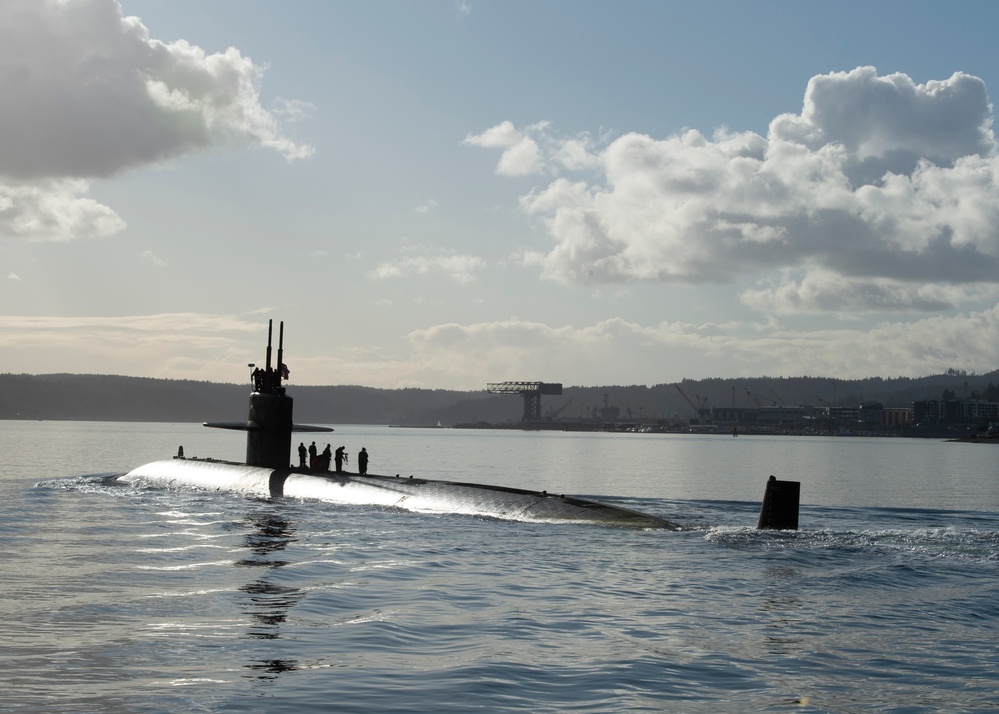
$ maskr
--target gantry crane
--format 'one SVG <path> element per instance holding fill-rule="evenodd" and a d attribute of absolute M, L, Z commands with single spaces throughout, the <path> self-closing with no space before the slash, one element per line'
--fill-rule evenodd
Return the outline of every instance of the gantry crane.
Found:
<path fill-rule="evenodd" d="M 500 382 L 500 383 L 487 383 L 487 392 L 495 394 L 517 394 L 523 396 L 524 402 L 524 410 L 522 422 L 528 424 L 540 422 L 542 418 L 540 402 L 542 395 L 562 395 L 562 383 L 526 382 Z"/>

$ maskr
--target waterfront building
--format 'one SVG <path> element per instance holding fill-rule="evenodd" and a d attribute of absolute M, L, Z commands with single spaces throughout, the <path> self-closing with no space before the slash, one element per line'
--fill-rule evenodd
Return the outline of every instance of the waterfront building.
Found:
<path fill-rule="evenodd" d="M 999 419 L 999 402 L 980 400 L 921 400 L 913 403 L 913 422 L 919 424 L 933 423 L 954 424 L 988 424 Z"/>

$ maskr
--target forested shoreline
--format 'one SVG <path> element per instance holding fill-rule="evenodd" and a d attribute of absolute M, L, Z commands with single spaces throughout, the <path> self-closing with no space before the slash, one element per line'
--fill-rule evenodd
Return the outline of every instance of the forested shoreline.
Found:
<path fill-rule="evenodd" d="M 587 418 L 611 406 L 622 419 L 652 422 L 662 420 L 685 419 L 695 415 L 687 399 L 712 406 L 752 406 L 751 400 L 770 404 L 846 406 L 874 400 L 888 407 L 908 407 L 916 400 L 950 398 L 999 401 L 999 370 L 978 376 L 950 369 L 946 374 L 917 378 L 873 378 L 850 380 L 813 377 L 766 377 L 694 380 L 648 386 L 564 386 L 563 395 L 544 397 L 542 410 L 549 418 Z M 0 419 L 179 422 L 244 419 L 251 385 L 104 375 L 50 375 L 0 374 Z M 295 420 L 302 423 L 333 424 L 391 424 L 429 426 L 482 422 L 499 423 L 519 420 L 524 406 L 517 396 L 490 394 L 486 392 L 431 389 L 382 389 L 359 386 L 289 386 L 287 393 L 295 399 Z"/>

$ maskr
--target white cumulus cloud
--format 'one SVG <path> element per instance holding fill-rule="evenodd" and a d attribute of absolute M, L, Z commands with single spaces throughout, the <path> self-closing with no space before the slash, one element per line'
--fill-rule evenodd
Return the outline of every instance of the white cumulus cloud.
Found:
<path fill-rule="evenodd" d="M 579 137 L 558 139 L 546 122 L 521 130 L 507 121 L 465 140 L 467 144 L 502 150 L 498 172 L 558 174 L 520 200 L 523 211 L 542 220 L 554 243 L 549 250 L 524 253 L 525 262 L 539 267 L 544 277 L 564 283 L 589 284 L 653 281 L 696 284 L 730 282 L 796 275 L 797 285 L 786 281 L 779 289 L 763 286 L 744 295 L 745 304 L 780 311 L 881 311 L 942 309 L 999 282 L 999 169 L 988 94 L 981 79 L 959 72 L 947 79 L 918 84 L 903 73 L 880 77 L 873 67 L 813 77 L 805 90 L 802 112 L 775 117 L 766 136 L 720 130 L 709 136 L 693 130 L 661 139 L 631 132 L 599 145 Z M 531 162 L 519 163 L 511 152 L 526 140 L 539 148 Z M 508 165 L 524 166 L 519 172 L 503 168 Z"/>
<path fill-rule="evenodd" d="M 0 28 L 0 209 L 0 235 L 25 236 L 35 240 L 62 240 L 113 233 L 125 225 L 110 209 L 83 198 L 91 180 L 217 146 L 261 146 L 271 148 L 292 159 L 310 156 L 312 149 L 282 135 L 277 116 L 302 113 L 301 105 L 287 102 L 271 113 L 260 104 L 258 86 L 263 69 L 234 48 L 211 54 L 183 40 L 167 43 L 152 38 L 138 17 L 125 17 L 116 0 L 5 0 Z"/>
<path fill-rule="evenodd" d="M 388 261 L 381 264 L 372 271 L 371 277 L 382 279 L 400 278 L 408 274 L 415 274 L 423 276 L 434 274 L 443 274 L 460 284 L 468 284 L 474 282 L 476 276 L 476 272 L 486 267 L 485 261 L 480 257 L 468 255 L 442 255 L 440 256 L 410 256 L 394 261 Z"/>
<path fill-rule="evenodd" d="M 525 175 L 540 172 L 543 166 L 540 147 L 537 142 L 526 133 L 517 130 L 511 121 L 506 121 L 477 135 L 468 135 L 463 142 L 473 146 L 504 149 L 497 167 L 497 173 L 512 176 Z"/>
<path fill-rule="evenodd" d="M 100 237 L 113 234 L 124 228 L 125 223 L 111 208 L 84 196 L 89 188 L 88 182 L 81 179 L 55 179 L 16 184 L 6 184 L 0 181 L 0 234 L 22 238 L 33 242 L 44 241 L 67 241 L 81 238 Z"/>

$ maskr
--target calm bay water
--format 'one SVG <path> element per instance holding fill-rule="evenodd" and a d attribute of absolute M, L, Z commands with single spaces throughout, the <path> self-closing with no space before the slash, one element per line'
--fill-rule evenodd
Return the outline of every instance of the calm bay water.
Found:
<path fill-rule="evenodd" d="M 134 489 L 111 484 L 106 477 L 176 453 L 242 460 L 242 436 L 191 425 L 0 421 L 0 517 L 3 639 L 1 712 L 600 711 L 999 712 L 999 446 L 884 439 L 431 430 L 339 426 L 330 443 L 371 452 L 371 472 L 443 478 L 592 496 L 682 522 L 688 530 L 673 533 L 508 521 L 290 500 L 254 500 L 222 493 Z M 801 531 L 774 533 L 753 529 L 768 475 L 802 481 Z"/>

